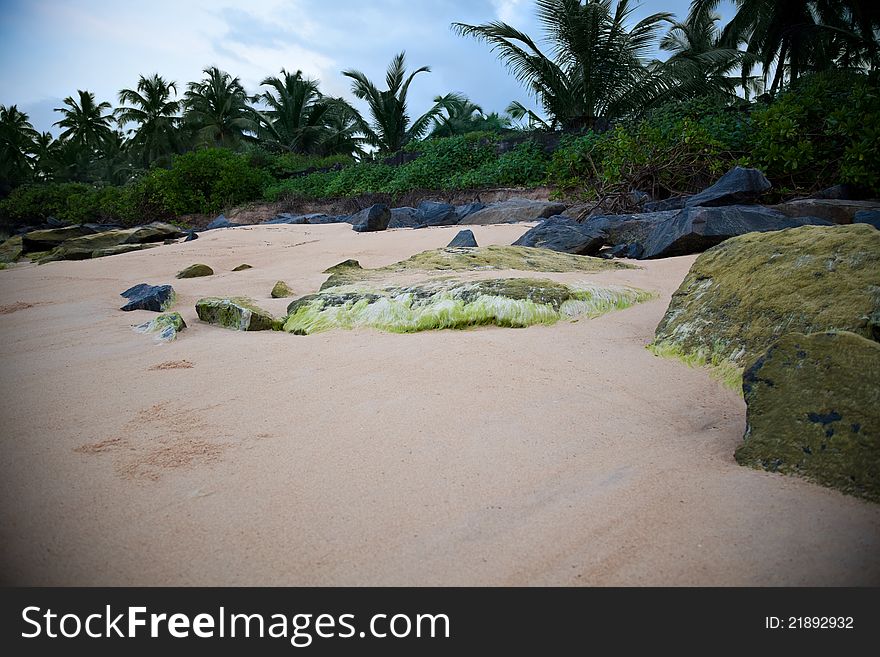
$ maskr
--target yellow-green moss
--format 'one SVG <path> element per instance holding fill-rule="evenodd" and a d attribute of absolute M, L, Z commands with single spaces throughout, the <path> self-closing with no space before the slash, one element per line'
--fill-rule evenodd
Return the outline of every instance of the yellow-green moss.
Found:
<path fill-rule="evenodd" d="M 5 263 L 9 263 L 17 261 L 21 256 L 23 251 L 22 240 L 22 235 L 15 235 L 4 241 L 0 246 L 0 264 Z"/>
<path fill-rule="evenodd" d="M 271 298 L 286 298 L 294 296 L 294 291 L 283 281 L 277 281 L 272 290 L 270 294 Z"/>
<path fill-rule="evenodd" d="M 687 353 L 682 350 L 680 346 L 669 342 L 647 344 L 647 349 L 656 356 L 666 358 L 674 358 L 693 368 L 706 368 L 711 378 L 742 395 L 742 368 L 705 350 Z"/>
<path fill-rule="evenodd" d="M 186 328 L 186 324 L 181 315 L 177 312 L 162 314 L 150 321 L 134 327 L 135 331 L 141 333 L 157 333 L 157 340 L 163 342 L 169 342 L 175 340 L 178 333 Z"/>
<path fill-rule="evenodd" d="M 378 269 L 363 269 L 356 260 L 347 260 L 325 271 L 331 275 L 321 289 L 350 284 L 362 281 L 374 281 L 390 273 L 410 271 L 451 271 L 508 270 L 546 272 L 592 272 L 621 269 L 632 269 L 633 267 L 618 261 L 556 252 L 547 249 L 513 246 L 490 246 L 473 248 L 460 248 L 450 247 L 422 252 L 402 261 Z"/>
<path fill-rule="evenodd" d="M 179 279 L 186 279 L 200 277 L 210 276 L 214 274 L 213 268 L 203 264 L 194 264 L 179 272 L 175 277 Z"/>
<path fill-rule="evenodd" d="M 279 330 L 282 322 L 257 306 L 253 300 L 246 297 L 238 297 L 224 298 L 210 297 L 201 299 L 196 303 L 196 309 L 199 319 L 205 322 L 230 329 L 244 331 Z"/>
<path fill-rule="evenodd" d="M 785 333 L 846 330 L 880 341 L 880 232 L 868 225 L 833 226 L 809 226 L 768 233 L 751 233 L 728 240 L 700 255 L 674 296 L 655 334 L 655 344 L 675 347 L 681 354 L 701 354 L 709 361 L 728 361 L 738 367 L 752 359 Z"/>
<path fill-rule="evenodd" d="M 248 264 L 241 264 L 233 269 L 232 272 L 238 272 L 247 270 L 252 268 L 252 266 Z"/>
<path fill-rule="evenodd" d="M 575 287 L 547 280 L 515 278 L 464 282 L 447 279 L 431 281 L 406 287 L 373 288 L 362 285 L 338 286 L 323 292 L 298 299 L 288 306 L 288 316 L 283 325 L 285 331 L 298 334 L 311 334 L 335 328 L 351 329 L 365 327 L 399 333 L 494 324 L 498 326 L 520 328 L 538 324 L 552 324 L 562 318 L 598 315 L 635 304 L 651 297 L 649 293 L 631 288 L 584 286 Z"/>

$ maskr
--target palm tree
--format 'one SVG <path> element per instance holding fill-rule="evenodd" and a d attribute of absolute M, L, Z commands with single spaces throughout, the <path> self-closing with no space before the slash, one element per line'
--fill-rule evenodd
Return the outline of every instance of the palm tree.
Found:
<path fill-rule="evenodd" d="M 176 83 L 167 81 L 157 74 L 148 77 L 140 76 L 136 89 L 124 89 L 119 92 L 119 101 L 122 105 L 115 111 L 117 123 L 123 128 L 128 122 L 138 124 L 131 137 L 131 147 L 140 157 L 142 164 L 146 166 L 158 159 L 180 151 L 180 140 L 178 132 L 179 114 L 182 103 L 172 99 L 172 93 L 177 94 Z"/>
<path fill-rule="evenodd" d="M 357 112 L 343 100 L 325 97 L 319 90 L 319 81 L 305 78 L 299 70 L 292 74 L 282 68 L 280 77 L 267 77 L 260 84 L 271 88 L 255 97 L 254 101 L 261 101 L 269 108 L 259 114 L 260 120 L 259 136 L 264 143 L 277 150 L 308 154 L 327 154 L 328 140 L 339 133 L 332 125 L 349 113 L 353 115 Z"/>
<path fill-rule="evenodd" d="M 16 105 L 6 106 L 0 104 L 0 181 L 4 192 L 28 178 L 32 169 L 32 165 L 29 155 L 33 150 L 34 141 L 40 136 L 30 122 L 28 115 L 20 111 Z"/>
<path fill-rule="evenodd" d="M 58 108 L 54 110 L 62 114 L 64 118 L 53 124 L 64 129 L 58 138 L 63 142 L 68 142 L 84 150 L 95 151 L 100 150 L 106 141 L 112 137 L 113 132 L 109 126 L 113 115 L 103 113 L 111 109 L 110 103 L 106 102 L 96 103 L 94 94 L 88 91 L 78 90 L 79 102 L 70 97 L 65 98 L 63 102 L 66 107 Z"/>
<path fill-rule="evenodd" d="M 356 97 L 367 102 L 372 118 L 371 125 L 361 119 L 360 128 L 367 142 L 377 147 L 380 153 L 392 153 L 399 150 L 412 140 L 422 138 L 429 129 L 432 120 L 443 110 L 444 106 L 438 103 L 414 121 L 410 121 L 407 106 L 407 97 L 410 85 L 417 74 L 430 71 L 430 67 L 423 66 L 406 76 L 405 52 L 401 52 L 392 59 L 386 74 L 387 90 L 381 91 L 362 72 L 354 70 L 346 70 L 341 73 L 353 80 L 352 91 Z"/>
<path fill-rule="evenodd" d="M 58 158 L 59 142 L 48 132 L 44 132 L 36 135 L 33 141 L 34 169 L 35 174 L 38 180 L 47 181 L 53 178 L 58 166 Z"/>
<path fill-rule="evenodd" d="M 721 30 L 716 26 L 721 17 L 711 11 L 692 11 L 684 22 L 670 21 L 671 29 L 660 41 L 661 49 L 670 53 L 669 58 L 661 64 L 676 83 L 676 95 L 685 97 L 709 94 L 736 95 L 737 86 L 744 86 L 746 93 L 757 90 L 757 78 L 732 75 L 734 70 L 754 61 L 753 56 L 723 41 Z"/>
<path fill-rule="evenodd" d="M 441 113 L 433 119 L 433 127 L 430 133 L 432 137 L 445 137 L 464 134 L 478 130 L 476 126 L 485 116 L 481 107 L 473 103 L 464 94 L 451 93 L 435 97 L 434 102 L 445 107 L 445 115 Z"/>
<path fill-rule="evenodd" d="M 534 92 L 549 120 L 546 126 L 572 131 L 592 128 L 606 121 L 636 113 L 654 104 L 669 87 L 661 71 L 646 65 L 646 58 L 656 41 L 659 27 L 672 16 L 664 12 L 652 14 L 628 29 L 633 10 L 628 0 L 618 0 L 615 8 L 610 0 L 537 0 L 537 14 L 552 49 L 548 57 L 527 34 L 503 22 L 497 21 L 475 26 L 454 22 L 453 29 L 461 35 L 474 37 L 489 44 L 516 77 Z M 536 113 L 515 101 L 507 110 L 515 120 L 528 116 L 532 122 L 544 122 Z"/>
<path fill-rule="evenodd" d="M 185 112 L 184 119 L 193 130 L 197 139 L 201 144 L 222 147 L 235 147 L 257 129 L 256 115 L 248 103 L 248 97 L 238 78 L 220 70 L 215 66 L 203 70 L 206 76 L 202 81 L 189 83 L 184 102 Z"/>

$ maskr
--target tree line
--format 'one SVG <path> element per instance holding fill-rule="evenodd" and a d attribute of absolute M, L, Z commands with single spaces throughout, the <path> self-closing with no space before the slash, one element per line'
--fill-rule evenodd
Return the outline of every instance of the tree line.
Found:
<path fill-rule="evenodd" d="M 322 157 L 335 155 L 361 159 L 395 153 L 412 141 L 431 136 L 452 136 L 477 131 L 501 131 L 516 126 L 571 133 L 603 130 L 616 121 L 639 116 L 662 103 L 704 97 L 770 97 L 808 73 L 844 69 L 876 74 L 880 60 L 880 4 L 864 0 L 735 0 L 736 14 L 725 26 L 717 14 L 718 0 L 694 0 L 683 22 L 663 11 L 634 22 L 631 0 L 535 0 L 536 10 L 548 47 L 542 48 L 534 38 L 499 20 L 475 26 L 456 22 L 451 28 L 459 34 L 486 42 L 535 99 L 535 108 L 514 100 L 501 115 L 487 112 L 460 93 L 437 95 L 428 111 L 413 119 L 406 104 L 411 84 L 428 66 L 408 72 L 404 52 L 393 57 L 382 85 L 354 68 L 341 72 L 351 80 L 351 93 L 368 105 L 366 118 L 347 100 L 322 94 L 318 81 L 284 70 L 261 81 L 259 94 L 249 95 L 238 78 L 213 66 L 205 69 L 203 78 L 181 87 L 157 74 L 139 77 L 136 87 L 120 90 L 116 109 L 84 89 L 65 99 L 59 108 L 58 137 L 38 132 L 16 105 L 0 106 L 0 194 L 30 182 L 80 182 L 122 185 L 150 168 L 169 166 L 174 155 L 206 148 L 249 149 Z M 651 55 L 658 49 L 667 55 L 663 61 Z"/>

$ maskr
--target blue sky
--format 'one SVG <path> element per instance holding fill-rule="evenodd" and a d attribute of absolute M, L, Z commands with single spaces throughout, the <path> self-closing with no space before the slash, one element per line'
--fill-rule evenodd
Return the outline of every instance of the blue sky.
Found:
<path fill-rule="evenodd" d="M 349 82 L 341 70 L 355 67 L 379 83 L 392 56 L 405 49 L 409 68 L 430 64 L 432 73 L 419 75 L 410 90 L 410 110 L 414 117 L 428 108 L 434 96 L 451 91 L 463 92 L 487 111 L 502 111 L 512 99 L 535 106 L 527 91 L 510 77 L 486 45 L 455 35 L 450 29 L 451 22 L 480 23 L 501 19 L 532 35 L 540 35 L 532 0 L 203 0 L 0 0 L 0 104 L 16 104 L 29 115 L 37 130 L 49 130 L 59 116 L 51 111 L 78 89 L 88 89 L 115 106 L 118 89 L 135 86 L 139 75 L 156 72 L 176 82 L 182 94 L 186 82 L 200 78 L 202 69 L 213 64 L 239 77 L 249 93 L 257 93 L 261 78 L 279 73 L 281 67 L 320 79 L 323 92 L 352 99 Z M 658 11 L 670 11 L 683 19 L 687 12 L 689 0 L 645 1 L 637 7 L 637 19 Z M 731 15 L 730 3 L 723 3 L 720 12 L 725 19 Z"/>

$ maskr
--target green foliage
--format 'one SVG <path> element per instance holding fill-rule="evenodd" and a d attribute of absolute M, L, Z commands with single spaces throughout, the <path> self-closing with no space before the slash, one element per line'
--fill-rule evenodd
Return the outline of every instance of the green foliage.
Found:
<path fill-rule="evenodd" d="M 774 184 L 785 187 L 811 189 L 819 188 L 840 182 L 861 185 L 875 192 L 880 190 L 880 151 L 876 148 L 880 137 L 880 88 L 865 75 L 838 72 L 833 74 L 819 74 L 802 79 L 785 92 L 773 103 L 754 112 L 754 129 L 750 143 L 750 162 L 764 171 Z"/>

